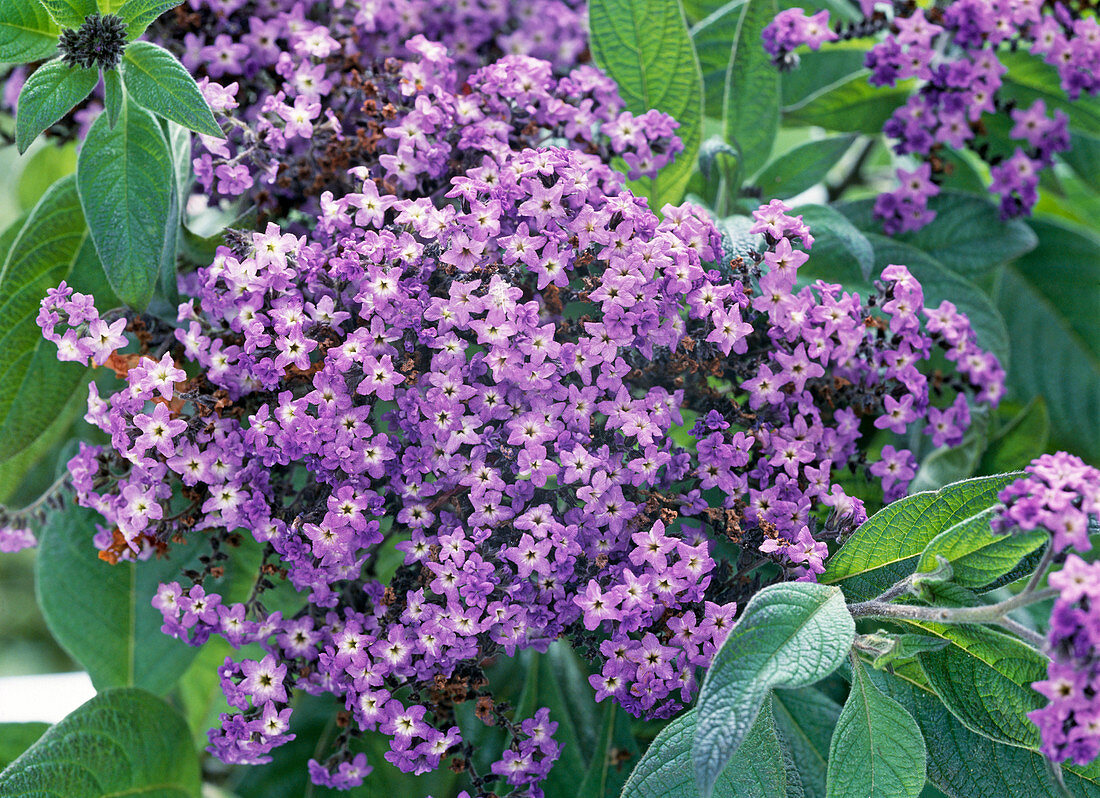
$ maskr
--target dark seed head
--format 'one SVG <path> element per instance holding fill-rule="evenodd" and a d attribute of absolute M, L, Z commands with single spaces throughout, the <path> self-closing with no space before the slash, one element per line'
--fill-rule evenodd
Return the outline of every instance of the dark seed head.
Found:
<path fill-rule="evenodd" d="M 59 47 L 66 64 L 88 68 L 112 69 L 120 62 L 126 43 L 125 33 L 126 25 L 121 18 L 113 14 L 101 15 L 97 13 L 87 16 L 83 24 L 77 29 L 67 29 L 61 32 Z"/>

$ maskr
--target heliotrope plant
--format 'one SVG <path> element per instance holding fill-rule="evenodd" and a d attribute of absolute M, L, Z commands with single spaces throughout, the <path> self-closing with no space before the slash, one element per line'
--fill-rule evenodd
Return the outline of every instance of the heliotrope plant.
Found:
<path fill-rule="evenodd" d="M 1100 509 L 1100 473 L 1073 454 L 1041 455 L 1025 468 L 911 492 L 935 459 L 970 450 L 1007 391 L 995 326 L 964 280 L 941 285 L 921 250 L 890 249 L 826 208 L 763 201 L 733 219 L 684 199 L 687 167 L 727 154 L 747 176 L 764 163 L 745 118 L 733 119 L 747 76 L 797 47 L 838 37 L 820 16 L 745 3 L 727 76 L 726 127 L 742 136 L 720 148 L 698 142 L 705 88 L 692 38 L 730 10 L 725 7 L 689 30 L 678 7 L 640 2 L 592 3 L 592 52 L 615 80 L 586 62 L 575 4 L 538 0 L 476 12 L 451 4 L 314 4 L 191 1 L 149 30 L 165 47 L 133 40 L 167 6 L 102 8 L 42 23 L 39 39 L 17 41 L 27 62 L 62 53 L 22 79 L 16 138 L 52 71 L 93 81 L 51 121 L 90 94 L 102 71 L 105 114 L 90 127 L 76 175 L 52 186 L 11 240 L 1 276 L 40 270 L 41 291 L 15 307 L 82 384 L 93 366 L 84 419 L 97 430 L 64 455 L 64 473 L 35 503 L 0 515 L 0 551 L 42 545 L 43 607 L 62 639 L 80 638 L 46 572 L 82 545 L 98 579 L 156 574 L 126 626 L 161 630 L 184 665 L 193 649 L 229 653 L 220 665 L 196 660 L 195 680 L 215 678 L 226 705 L 202 743 L 221 762 L 249 766 L 300 760 L 314 785 L 354 790 L 389 765 L 408 775 L 454 771 L 447 794 L 539 796 L 548 783 L 577 794 L 670 795 L 918 796 L 929 781 L 952 795 L 1092 793 L 1100 733 L 1096 719 L 1095 568 L 1084 560 Z M 0 790 L 69 789 L 37 769 L 61 746 L 110 794 L 165 783 L 86 759 L 77 735 L 124 727 L 110 712 L 173 712 L 143 693 L 105 692 L 0 774 Z M 109 236 L 87 200 L 117 180 L 99 138 L 122 125 L 159 145 L 121 154 L 125 186 L 139 188 Z M 141 54 L 157 52 L 210 123 L 195 127 L 142 91 Z M 121 675 L 73 647 L 98 684 L 170 688 L 168 676 L 142 674 L 136 636 Z M 559 696 L 509 692 L 508 663 L 562 663 Z M 886 35 L 924 57 L 943 31 L 907 5 Z M 565 691 L 606 709 L 597 754 L 583 752 Z M 978 18 L 964 60 L 994 41 L 978 5 L 962 0 L 941 13 L 954 35 Z M 1064 121 L 1032 110 L 1013 122 L 1049 154 L 1064 148 Z M 858 289 L 819 277 L 838 253 L 864 278 Z M 199 214 L 233 217 L 232 227 L 204 241 L 186 227 Z M 992 776 L 943 766 L 961 756 L 1005 762 Z M 650 723 L 642 758 L 620 714 Z M 45 257 L 35 245 L 46 227 L 70 233 Z M 327 701 L 327 730 L 313 729 L 307 696 Z M 889 28 L 890 18 L 867 8 L 858 35 Z M 197 792 L 197 771 L 185 756 L 178 782 L 184 795 Z M 712 195 L 728 208 L 735 175 L 726 170 Z M 553 775 L 587 761 L 592 769 L 577 785 Z M 622 37 L 641 58 L 614 58 L 613 37 Z M 113 276 L 110 288 L 88 286 L 91 272 Z M 647 13 L 668 36 L 654 48 Z M 176 272 L 180 236 L 191 268 Z M 184 127 L 161 125 L 140 104 Z M 100 258 L 86 260 L 88 229 Z"/>

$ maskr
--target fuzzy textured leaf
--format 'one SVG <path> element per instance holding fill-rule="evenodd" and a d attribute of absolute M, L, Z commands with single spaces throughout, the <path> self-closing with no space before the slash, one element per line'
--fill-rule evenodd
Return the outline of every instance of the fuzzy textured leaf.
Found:
<path fill-rule="evenodd" d="M 926 628 L 950 640 L 952 644 L 941 650 L 919 654 L 919 661 L 930 685 L 948 708 L 967 728 L 1002 743 L 1035 749 L 1039 740 L 1038 728 L 1026 717 L 1026 713 L 1042 706 L 1047 701 L 1030 686 L 1032 682 L 1046 678 L 1046 658 L 1013 636 L 982 627 L 952 627 L 922 624 Z"/>
<path fill-rule="evenodd" d="M 697 730 L 697 710 L 691 710 L 670 723 L 658 735 L 628 779 L 622 793 L 622 798 L 695 798 L 698 794 L 691 767 L 692 742 Z M 714 798 L 785 798 L 790 795 L 779 742 L 770 705 L 764 705 L 746 736 L 738 753 L 719 774 L 713 788 Z"/>
<path fill-rule="evenodd" d="M 1024 557 L 1040 548 L 1048 539 L 1048 533 L 1040 530 L 1017 534 L 997 534 L 992 531 L 990 523 L 998 508 L 990 507 L 958 523 L 939 534 L 926 546 L 916 567 L 917 572 L 933 572 L 939 565 L 938 557 L 950 561 L 953 571 L 952 581 L 966 587 L 977 588 L 991 583 L 1012 570 Z"/>
<path fill-rule="evenodd" d="M 1018 477 L 1019 472 L 971 479 L 948 485 L 938 491 L 914 494 L 886 506 L 865 522 L 837 553 L 828 560 L 826 571 L 820 577 L 821 582 L 827 584 L 842 583 L 848 601 L 869 600 L 899 580 L 912 573 L 925 546 L 940 533 L 995 503 L 1000 490 Z"/>
<path fill-rule="evenodd" d="M 0 6 L 0 63 L 22 63 L 44 59 L 53 55 L 56 50 L 59 28 L 38 0 L 5 0 Z"/>
<path fill-rule="evenodd" d="M 126 99 L 119 122 L 112 131 L 105 116 L 101 115 L 92 126 L 79 155 L 77 176 L 80 199 L 92 236 L 111 285 L 120 299 L 135 309 L 144 309 L 152 296 L 166 247 L 171 241 L 168 228 L 179 224 L 171 214 L 175 185 L 171 154 L 164 136 L 152 114 Z"/>
<path fill-rule="evenodd" d="M 805 583 L 787 583 L 770 586 L 755 594 L 713 660 L 701 689 L 698 705 L 698 726 L 693 749 L 693 763 L 700 794 L 708 796 L 718 777 L 740 746 L 773 687 L 795 688 L 811 685 L 834 671 L 844 659 L 853 641 L 856 627 L 839 590 L 824 585 Z"/>
<path fill-rule="evenodd" d="M 32 746 L 0 773 L 0 793 L 8 798 L 104 798 L 127 795 L 149 798 L 198 798 L 200 790 L 199 762 L 185 722 L 171 706 L 145 691 L 136 689 L 117 689 L 99 694 L 52 727 Z"/>
<path fill-rule="evenodd" d="M 36 567 L 38 599 L 52 635 L 88 672 L 98 691 L 112 687 L 137 686 L 159 694 L 167 692 L 189 665 L 198 650 L 161 633 L 162 615 L 150 604 L 159 583 L 176 580 L 182 568 L 194 566 L 197 553 L 178 548 L 172 558 L 111 565 L 99 559 L 92 542 L 97 516 L 92 512 L 75 506 L 53 514 L 41 535 Z"/>
<path fill-rule="evenodd" d="M 803 216 L 804 220 L 810 227 L 815 238 L 815 242 L 811 252 L 811 264 L 816 267 L 829 259 L 841 259 L 847 264 L 856 264 L 863 280 L 869 279 L 875 267 L 875 251 L 869 239 L 849 221 L 845 216 L 828 205 L 801 205 L 792 212 Z"/>
<path fill-rule="evenodd" d="M 86 16 L 99 12 L 96 0 L 39 0 L 59 27 L 79 28 L 83 23 Z"/>
<path fill-rule="evenodd" d="M 140 36 L 157 17 L 180 4 L 184 0 L 125 0 L 121 4 L 117 4 L 116 14 L 127 23 L 126 38 L 131 41 Z"/>
<path fill-rule="evenodd" d="M 851 690 L 834 730 L 830 747 L 827 788 L 827 798 L 917 798 L 925 784 L 925 744 L 919 728 L 910 714 L 898 703 L 881 692 L 871 681 L 863 666 L 854 662 Z"/>
<path fill-rule="evenodd" d="M 772 693 L 772 707 L 781 745 L 788 750 L 798 768 L 805 798 L 824 798 L 826 794 L 827 765 L 831 736 L 842 708 L 839 704 L 815 688 L 800 688 L 791 690 L 777 689 Z"/>
<path fill-rule="evenodd" d="M 99 80 L 98 70 L 68 66 L 60 59 L 55 59 L 42 65 L 30 75 L 19 94 L 16 122 L 16 144 L 20 153 L 24 153 L 38 135 L 62 118 L 65 114 L 89 95 Z"/>
<path fill-rule="evenodd" d="M 669 0 L 594 0 L 588 4 L 591 49 L 596 64 L 615 80 L 627 109 L 636 115 L 654 109 L 667 113 L 681 124 L 676 132 L 684 144 L 684 150 L 652 182 L 650 194 L 653 206 L 659 209 L 665 202 L 678 203 L 693 170 L 702 139 L 703 84 L 699 66 L 680 4 Z"/>
<path fill-rule="evenodd" d="M 58 361 L 56 346 L 44 340 L 36 321 L 41 298 L 64 279 L 77 289 L 109 302 L 112 298 L 102 279 L 102 271 L 90 242 L 75 187 L 75 179 L 71 176 L 56 182 L 41 198 L 13 239 L 0 268 L 0 462 L 26 451 L 55 421 L 76 391 L 83 387 L 86 369 L 75 363 Z"/>
<path fill-rule="evenodd" d="M 729 0 L 716 8 L 692 26 L 690 33 L 700 64 L 705 94 L 704 109 L 706 117 L 721 118 L 724 103 L 726 74 L 730 61 L 731 43 L 735 38 L 746 0 Z"/>
<path fill-rule="evenodd" d="M 129 95 L 137 104 L 162 117 L 173 121 L 195 132 L 219 138 L 225 138 L 196 82 L 175 56 L 163 48 L 150 42 L 136 41 L 127 46 L 121 65 L 123 82 Z"/>
<path fill-rule="evenodd" d="M 742 12 L 735 37 L 725 82 L 725 100 L 723 110 L 726 139 L 737 144 L 741 154 L 741 168 L 744 176 L 752 175 L 766 163 L 772 151 L 779 124 L 780 88 L 779 73 L 761 43 L 761 33 L 778 12 L 777 0 L 748 0 Z"/>

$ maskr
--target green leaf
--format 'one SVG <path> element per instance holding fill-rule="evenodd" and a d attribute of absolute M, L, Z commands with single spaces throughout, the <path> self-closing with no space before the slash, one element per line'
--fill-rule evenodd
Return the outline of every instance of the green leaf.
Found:
<path fill-rule="evenodd" d="M 797 764 L 805 798 L 824 798 L 826 791 L 827 764 L 831 736 L 842 707 L 815 688 L 800 688 L 792 690 L 777 689 L 772 693 L 772 708 L 781 745 L 786 749 Z"/>
<path fill-rule="evenodd" d="M 858 272 L 863 280 L 869 280 L 875 266 L 875 254 L 873 246 L 865 235 L 861 232 L 844 216 L 830 206 L 820 205 L 801 205 L 792 212 L 802 215 L 805 222 L 810 227 L 815 239 L 814 245 L 810 253 L 810 262 L 815 268 L 824 264 L 831 260 L 842 260 L 847 265 L 854 263 L 858 268 Z"/>
<path fill-rule="evenodd" d="M 24 63 L 48 58 L 55 54 L 59 31 L 57 26 L 38 0 L 6 0 L 0 6 L 0 63 Z"/>
<path fill-rule="evenodd" d="M 677 133 L 684 143 L 684 151 L 677 155 L 675 162 L 665 167 L 655 180 L 648 181 L 653 207 L 660 208 L 665 203 L 679 203 L 693 169 L 702 138 L 703 84 L 699 66 L 680 4 L 669 0 L 593 0 L 588 5 L 591 50 L 596 64 L 616 82 L 627 109 L 636 115 L 654 109 L 667 113 L 680 123 Z"/>
<path fill-rule="evenodd" d="M 25 210 L 31 210 L 50 186 L 62 178 L 74 172 L 76 167 L 77 151 L 75 141 L 61 146 L 49 145 L 37 149 L 28 159 L 19 176 L 16 188 L 20 206 Z"/>
<path fill-rule="evenodd" d="M 1052 114 L 1057 110 L 1062 110 L 1068 115 L 1070 129 L 1096 135 L 1100 134 L 1100 103 L 1095 98 L 1084 95 L 1072 102 L 1060 88 L 1061 83 L 1056 69 L 1042 60 L 1023 51 L 1013 53 L 1005 53 L 1000 59 L 1009 70 L 1003 77 L 1003 86 L 1000 92 L 1007 99 L 1014 99 L 1021 108 L 1030 106 L 1035 100 L 1044 100 L 1048 114 Z"/>
<path fill-rule="evenodd" d="M 198 798 L 200 790 L 199 763 L 185 723 L 170 705 L 141 689 L 118 689 L 99 694 L 52 727 L 27 751 L 0 773 L 0 794 L 12 798 L 47 796 L 54 798 L 105 798 L 127 795 L 149 798 Z"/>
<path fill-rule="evenodd" d="M 912 90 L 908 82 L 887 88 L 876 88 L 869 85 L 865 74 L 857 74 L 847 80 L 786 109 L 784 113 L 784 121 L 791 125 L 800 126 L 813 125 L 836 131 L 865 133 L 869 135 L 879 135 L 883 125 L 898 107 L 904 103 Z"/>
<path fill-rule="evenodd" d="M 856 636 L 855 649 L 872 657 L 872 667 L 879 670 L 889 665 L 894 666 L 907 660 L 911 660 L 924 651 L 939 651 L 949 644 L 946 640 L 928 635 L 909 633 L 893 633 L 881 629 L 875 633 Z"/>
<path fill-rule="evenodd" d="M 115 13 L 127 23 L 127 40 L 131 41 L 139 37 L 155 19 L 165 12 L 179 5 L 184 0 L 125 0 L 120 5 L 116 3 L 118 9 Z"/>
<path fill-rule="evenodd" d="M 731 43 L 735 38 L 746 0 L 729 0 L 713 10 L 692 27 L 690 33 L 700 64 L 705 94 L 704 105 L 705 115 L 712 118 L 721 118 L 724 103 L 726 74 L 730 61 Z"/>
<path fill-rule="evenodd" d="M 1050 420 L 1046 403 L 1042 396 L 1036 396 L 1005 426 L 994 435 L 982 456 L 978 469 L 980 473 L 997 473 L 1021 469 L 1031 461 L 1046 451 L 1050 432 Z"/>
<path fill-rule="evenodd" d="M 998 744 L 987 738 L 972 732 L 959 723 L 933 694 L 919 686 L 884 674 L 879 674 L 884 690 L 905 707 L 915 719 L 924 737 L 928 755 L 928 780 L 951 798 L 1048 798 L 1061 794 L 1052 777 L 1048 761 L 1038 753 L 1020 748 Z M 1072 795 L 1078 798 L 1100 798 L 1100 785 L 1095 777 L 1082 777 L 1072 768 L 1065 768 L 1066 783 Z"/>
<path fill-rule="evenodd" d="M 799 54 L 800 66 L 782 75 L 782 109 L 784 113 L 795 109 L 859 76 L 866 77 L 869 73 L 863 66 L 866 50 L 864 46 L 837 42 L 819 51 L 804 52 Z"/>
<path fill-rule="evenodd" d="M 827 798 L 917 798 L 925 783 L 925 744 L 919 728 L 910 714 L 898 703 L 881 692 L 870 680 L 862 665 L 854 659 L 851 691 L 837 722 L 830 746 L 827 788 Z"/>
<path fill-rule="evenodd" d="M 778 156 L 766 166 L 754 182 L 761 190 L 765 198 L 775 198 L 784 199 L 797 195 L 824 180 L 829 171 L 835 166 L 850 148 L 856 137 L 852 134 L 811 141 Z"/>
<path fill-rule="evenodd" d="M 38 740 L 49 727 L 49 724 L 36 722 L 29 722 L 25 723 L 0 723 L 0 770 L 6 767 Z"/>
<path fill-rule="evenodd" d="M 962 276 L 979 276 L 995 267 L 1029 252 L 1038 244 L 1036 234 L 1021 220 L 1001 221 L 999 208 L 985 196 L 946 191 L 929 200 L 929 207 L 938 213 L 932 223 L 918 231 L 899 234 L 893 239 L 916 247 Z M 881 233 L 881 223 L 873 215 L 873 199 L 845 203 L 844 212 L 861 229 L 873 233 Z"/>
<path fill-rule="evenodd" d="M 99 11 L 95 0 L 39 0 L 56 23 L 63 28 L 79 28 L 83 23 L 86 17 Z"/>
<path fill-rule="evenodd" d="M 839 590 L 823 585 L 807 583 L 774 584 L 755 594 L 713 660 L 702 686 L 698 703 L 698 726 L 692 754 L 697 783 L 703 796 L 709 796 L 717 778 L 745 738 L 771 689 L 778 687 L 801 687 L 811 685 L 834 671 L 845 658 L 855 635 L 855 626 Z"/>
<path fill-rule="evenodd" d="M 1047 678 L 1047 659 L 1015 637 L 983 627 L 973 626 L 949 628 L 932 624 L 920 625 L 950 640 L 952 644 L 939 651 L 921 653 L 919 660 L 928 682 L 951 712 L 969 729 L 1002 743 L 1035 749 L 1039 741 L 1038 729 L 1025 715 L 1047 703 L 1044 698 L 1030 686 L 1032 682 Z"/>
<path fill-rule="evenodd" d="M 89 95 L 98 81 L 98 70 L 73 67 L 67 65 L 59 58 L 42 65 L 30 75 L 19 94 L 16 122 L 16 140 L 18 151 L 23 154 L 38 135 L 62 118 L 65 114 Z"/>
<path fill-rule="evenodd" d="M 91 128 L 79 154 L 77 175 L 80 198 L 92 236 L 111 285 L 120 299 L 136 309 L 144 309 L 152 296 L 165 251 L 172 240 L 169 228 L 178 226 L 178 221 L 170 215 L 174 192 L 174 175 L 169 147 L 156 121 L 150 113 L 126 100 L 119 123 L 111 131 L 105 116 L 98 118 Z"/>
<path fill-rule="evenodd" d="M 745 737 L 738 753 L 718 775 L 712 787 L 715 798 L 783 798 L 788 795 L 787 778 L 770 704 L 762 707 Z M 628 779 L 621 798 L 695 798 L 698 794 L 691 767 L 692 742 L 697 732 L 697 710 L 691 710 L 670 723 L 660 732 Z"/>
<path fill-rule="evenodd" d="M 761 33 L 778 13 L 777 0 L 748 0 L 741 14 L 726 75 L 723 114 L 727 139 L 736 144 L 741 154 L 741 171 L 744 176 L 752 175 L 766 163 L 772 151 L 779 123 L 780 87 L 779 73 L 761 43 Z"/>
<path fill-rule="evenodd" d="M 990 523 L 999 507 L 990 507 L 958 523 L 936 536 L 925 548 L 916 568 L 916 572 L 931 572 L 938 567 L 938 556 L 950 561 L 953 571 L 953 581 L 966 587 L 977 588 L 991 583 L 1013 570 L 1024 557 L 1042 547 L 1049 537 L 1045 531 L 1039 530 L 1018 534 L 997 534 L 992 531 Z"/>
<path fill-rule="evenodd" d="M 32 445 L 60 415 L 73 394 L 84 387 L 86 369 L 78 364 L 58 362 L 56 346 L 44 340 L 36 322 L 40 300 L 63 279 L 69 281 L 76 289 L 109 300 L 100 278 L 102 271 L 90 242 L 75 189 L 75 179 L 70 176 L 54 184 L 41 198 L 14 239 L 0 269 L 0 462 L 16 456 Z"/>
<path fill-rule="evenodd" d="M 220 138 L 224 136 L 196 82 L 176 57 L 163 48 L 150 42 L 135 41 L 126 48 L 121 65 L 123 82 L 130 97 L 138 104 L 150 111 L 198 133 Z"/>
<path fill-rule="evenodd" d="M 997 500 L 997 493 L 1021 474 L 1013 473 L 965 480 L 946 486 L 938 491 L 914 494 L 886 506 L 863 524 L 836 554 L 829 558 L 825 572 L 820 577 L 821 582 L 827 584 L 843 583 L 844 593 L 849 601 L 869 600 L 914 571 L 919 556 L 927 544 L 944 530 L 994 504 Z"/>
<path fill-rule="evenodd" d="M 1041 395 L 1046 401 L 1053 430 L 1052 444 L 1078 452 L 1092 461 L 1100 461 L 1100 384 L 1100 240 L 1088 232 L 1038 218 L 1030 223 L 1040 239 L 1036 248 L 1006 268 L 997 292 L 997 304 L 1005 318 L 1012 319 L 1010 334 L 1013 368 L 1009 370 L 1009 386 L 1025 401 Z"/>
<path fill-rule="evenodd" d="M 8 502 L 17 492 L 24 489 L 24 481 L 32 471 L 37 466 L 51 454 L 59 452 L 61 440 L 72 439 L 74 435 L 73 425 L 76 419 L 86 412 L 87 398 L 84 390 L 77 390 L 71 395 L 67 404 L 59 411 L 57 416 L 38 436 L 31 444 L 12 457 L 0 463 L 0 505 Z"/>
<path fill-rule="evenodd" d="M 1094 166 L 1100 159 L 1100 136 L 1074 132 L 1071 136 L 1071 145 L 1069 150 L 1058 154 L 1059 158 L 1073 170 L 1074 174 L 1094 191 L 1100 191 L 1100 176 Z"/>
<path fill-rule="evenodd" d="M 124 92 L 119 71 L 114 69 L 104 71 L 105 105 L 109 127 L 113 130 L 121 114 Z"/>
<path fill-rule="evenodd" d="M 170 558 L 112 565 L 99 559 L 92 543 L 97 514 L 81 508 L 73 507 L 53 514 L 42 532 L 36 566 L 38 600 L 52 635 L 88 672 L 97 690 L 122 686 L 138 686 L 159 694 L 167 692 L 189 665 L 197 650 L 161 632 L 162 616 L 150 603 L 160 583 L 177 580 L 182 569 L 194 566 L 198 552 L 177 547 Z"/>

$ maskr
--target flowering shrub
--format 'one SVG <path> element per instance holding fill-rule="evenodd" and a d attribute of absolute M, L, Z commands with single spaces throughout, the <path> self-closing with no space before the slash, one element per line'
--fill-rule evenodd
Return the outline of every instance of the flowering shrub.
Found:
<path fill-rule="evenodd" d="M 71 789 L 36 769 L 65 745 L 104 796 L 169 783 L 197 795 L 200 767 L 190 734 L 202 737 L 203 779 L 243 798 L 286 784 L 366 791 L 385 780 L 438 795 L 920 795 L 928 783 L 952 795 L 1092 793 L 1100 734 L 1094 721 L 1093 566 L 1084 560 L 1100 515 L 1100 472 L 1049 439 L 1093 457 L 1089 300 L 1096 287 L 1067 268 L 1055 303 L 1029 279 L 1059 256 L 1082 270 L 1100 250 L 1088 233 L 1005 218 L 1041 211 L 1039 171 L 1073 164 L 1075 105 L 1086 93 L 1093 16 L 1058 6 L 868 7 L 839 27 L 820 9 L 625 0 L 367 4 L 133 0 L 95 13 L 20 0 L 0 13 L 0 57 L 20 64 L 7 77 L 20 151 L 38 135 L 81 140 L 75 175 L 52 183 L 4 241 L 0 298 L 11 310 L 0 397 L 0 468 L 61 468 L 54 484 L 0 514 L 0 552 L 39 547 L 39 597 L 51 629 L 104 691 L 0 774 L 0 793 Z M 847 122 L 822 110 L 838 87 L 789 71 L 796 48 L 881 34 L 859 58 L 900 105 L 883 128 L 905 160 L 872 166 L 876 138 L 803 136 L 790 152 L 771 158 L 780 120 Z M 1044 100 L 1005 105 L 1018 43 L 1042 41 L 1071 101 L 1048 117 Z M 179 758 L 105 772 L 76 738 L 102 732 L 124 750 L 129 728 L 145 729 Z M 960 191 L 962 165 L 945 151 L 969 144 L 990 163 L 991 184 Z M 899 169 L 903 187 L 874 199 L 877 169 Z M 947 766 L 961 758 L 1005 761 L 995 773 Z M 125 645 L 96 645 L 88 630 L 103 621 Z M 112 610 L 125 574 L 135 607 Z M 1063 364 L 1065 373 L 1038 386 L 1028 375 Z M 191 724 L 153 694 L 172 692 Z M 64 602 L 74 583 L 93 598 Z"/>

